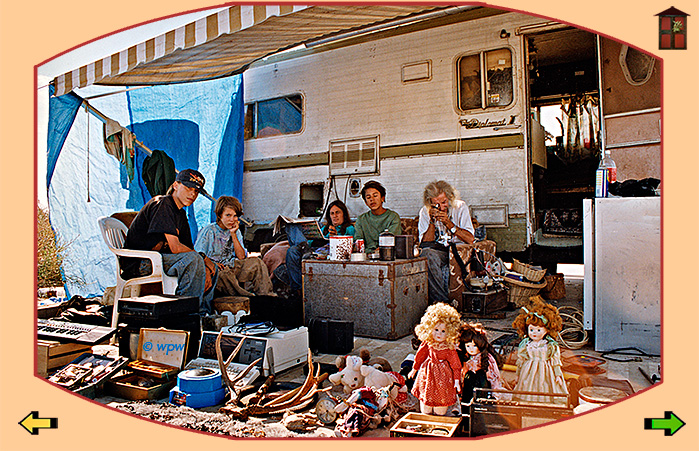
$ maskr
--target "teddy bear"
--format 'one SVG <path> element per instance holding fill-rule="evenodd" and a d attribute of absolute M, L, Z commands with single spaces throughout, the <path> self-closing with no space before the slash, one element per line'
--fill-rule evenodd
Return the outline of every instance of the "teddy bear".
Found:
<path fill-rule="evenodd" d="M 386 372 L 393 371 L 390 362 L 386 359 L 382 357 L 376 357 L 372 358 L 370 352 L 366 349 L 361 349 L 359 352 L 359 356 L 362 360 L 362 364 L 365 365 L 373 366 L 382 371 Z M 345 361 L 346 356 L 338 356 L 335 361 L 335 365 L 340 372 L 345 366 Z"/>
<path fill-rule="evenodd" d="M 375 367 L 384 372 L 393 371 L 389 361 L 382 357 L 373 357 L 372 359 L 370 352 L 366 349 L 361 349 L 359 352 L 359 356 L 362 358 L 363 364 Z"/>
<path fill-rule="evenodd" d="M 361 374 L 362 360 L 359 356 L 345 356 L 344 364 L 340 370 L 340 371 L 329 376 L 328 379 L 332 384 L 337 385 L 342 384 L 344 392 L 348 394 L 354 390 L 364 385 L 364 376 Z"/>
<path fill-rule="evenodd" d="M 364 379 L 364 386 L 368 387 L 379 388 L 389 386 L 395 381 L 391 378 L 388 374 L 373 366 L 365 365 L 360 366 L 360 372 Z"/>
<path fill-rule="evenodd" d="M 402 405 L 407 399 L 407 394 L 408 390 L 405 384 L 405 379 L 398 373 L 392 371 L 384 372 L 372 366 L 362 365 L 360 371 L 364 379 L 364 386 L 380 389 L 381 388 L 387 387 L 392 401 Z"/>

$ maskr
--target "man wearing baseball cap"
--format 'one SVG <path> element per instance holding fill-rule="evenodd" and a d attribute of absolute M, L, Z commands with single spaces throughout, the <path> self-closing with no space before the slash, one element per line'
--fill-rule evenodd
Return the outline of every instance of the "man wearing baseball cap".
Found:
<path fill-rule="evenodd" d="M 184 207 L 190 206 L 204 189 L 205 179 L 201 173 L 192 169 L 185 169 L 178 174 L 166 195 L 154 197 L 145 204 L 134 219 L 129 228 L 123 248 L 129 249 L 158 251 L 162 254 L 164 273 L 178 278 L 177 295 L 198 297 L 200 301 L 200 313 L 212 313 L 211 301 L 217 275 L 214 271 L 212 287 L 206 291 L 206 264 L 204 259 L 194 248 L 186 212 Z M 152 270 L 149 260 L 121 257 L 124 276 L 128 278 L 151 274 Z"/>

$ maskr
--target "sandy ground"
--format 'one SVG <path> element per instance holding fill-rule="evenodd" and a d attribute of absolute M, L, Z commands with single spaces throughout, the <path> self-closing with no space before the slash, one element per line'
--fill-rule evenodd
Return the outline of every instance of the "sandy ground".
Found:
<path fill-rule="evenodd" d="M 125 403 L 113 403 L 113 406 L 120 410 L 174 426 L 221 435 L 235 437 L 254 437 L 259 438 L 282 437 L 335 437 L 333 429 L 316 426 L 309 427 L 306 431 L 298 432 L 287 429 L 280 421 L 280 417 L 272 418 L 251 418 L 244 422 L 232 419 L 227 415 L 215 412 L 208 412 L 201 409 L 197 410 L 187 407 L 177 406 L 167 403 L 159 403 L 151 401 L 134 401 Z"/>

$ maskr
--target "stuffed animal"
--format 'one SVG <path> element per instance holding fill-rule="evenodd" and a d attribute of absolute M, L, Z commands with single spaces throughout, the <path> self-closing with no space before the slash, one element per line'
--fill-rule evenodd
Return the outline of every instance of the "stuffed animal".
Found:
<path fill-rule="evenodd" d="M 405 378 L 399 373 L 391 371 L 386 373 L 392 380 L 392 384 L 390 390 L 391 399 L 397 404 L 400 405 L 404 404 L 408 399 L 408 389 Z"/>
<path fill-rule="evenodd" d="M 372 366 L 362 365 L 360 368 L 360 372 L 364 379 L 364 386 L 376 388 L 380 388 L 392 385 L 394 381 L 388 374 Z"/>
<path fill-rule="evenodd" d="M 404 377 L 394 371 L 384 372 L 371 366 L 362 365 L 360 371 L 364 378 L 364 386 L 379 389 L 386 388 L 391 400 L 398 404 L 404 404 L 407 400 L 408 389 L 406 386 Z"/>
<path fill-rule="evenodd" d="M 389 361 L 382 357 L 371 357 L 370 352 L 366 349 L 362 349 L 359 351 L 359 355 L 362 359 L 364 365 L 372 366 L 384 372 L 393 371 Z"/>
<path fill-rule="evenodd" d="M 359 352 L 359 356 L 362 360 L 362 364 L 376 367 L 378 369 L 385 372 L 392 371 L 392 368 L 389 361 L 382 357 L 376 357 L 372 358 L 370 352 L 366 349 L 361 349 Z M 345 368 L 345 364 L 346 356 L 338 356 L 335 361 L 335 364 L 339 371 Z"/>
<path fill-rule="evenodd" d="M 348 394 L 354 390 L 364 385 L 364 377 L 361 373 L 362 361 L 360 357 L 356 356 L 346 356 L 345 359 L 343 368 L 337 373 L 332 374 L 327 378 L 335 385 L 342 384 L 344 392 Z"/>

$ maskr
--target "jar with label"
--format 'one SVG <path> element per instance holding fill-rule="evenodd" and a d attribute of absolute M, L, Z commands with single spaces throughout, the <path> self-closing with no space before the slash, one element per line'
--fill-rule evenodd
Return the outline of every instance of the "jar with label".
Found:
<path fill-rule="evenodd" d="M 379 245 L 380 261 L 391 261 L 395 260 L 395 235 L 390 232 L 386 229 L 384 232 L 380 233 L 379 238 Z"/>

